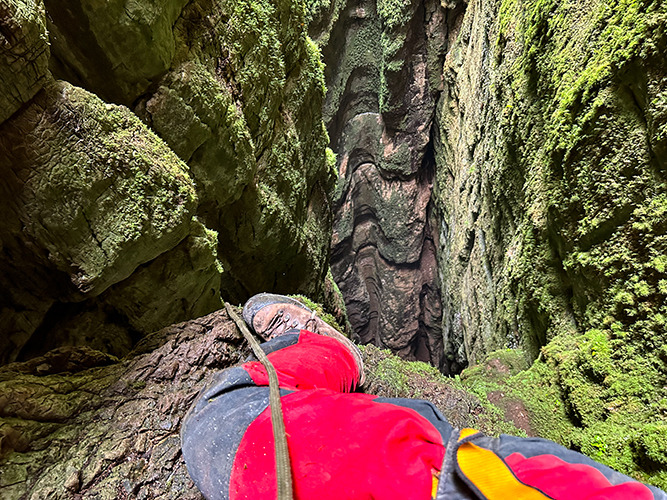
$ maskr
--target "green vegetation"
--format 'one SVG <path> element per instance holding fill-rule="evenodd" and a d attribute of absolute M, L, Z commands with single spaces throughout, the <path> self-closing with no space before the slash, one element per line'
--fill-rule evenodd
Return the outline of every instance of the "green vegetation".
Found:
<path fill-rule="evenodd" d="M 389 102 L 395 100 L 390 98 L 390 90 L 387 83 L 388 74 L 401 71 L 406 62 L 401 51 L 406 42 L 408 24 L 412 21 L 414 8 L 410 0 L 377 0 L 377 11 L 382 31 L 380 40 L 382 49 L 382 55 L 380 69 L 380 89 L 379 94 L 380 98 L 379 107 L 381 112 L 389 111 Z M 406 158 L 396 158 L 395 163 L 401 166 L 406 165 Z M 395 75 L 392 80 L 396 80 Z"/>
<path fill-rule="evenodd" d="M 82 292 L 101 292 L 110 285 L 127 277 L 135 268 L 174 246 L 187 236 L 197 198 L 188 167 L 152 132 L 145 127 L 127 108 L 106 104 L 94 95 L 65 83 L 51 83 L 43 96 L 46 115 L 28 136 L 20 138 L 35 149 L 43 148 L 44 157 L 37 163 L 31 150 L 23 161 L 29 162 L 34 173 L 29 185 L 34 197 L 27 209 L 30 214 L 28 230 L 41 240 L 61 270 L 72 274 L 71 279 Z"/>
<path fill-rule="evenodd" d="M 330 123 L 334 115 L 338 111 L 340 103 L 348 81 L 352 72 L 364 69 L 367 74 L 363 82 L 364 86 L 374 90 L 380 88 L 381 84 L 382 72 L 377 64 L 382 58 L 381 48 L 377 42 L 382 37 L 382 28 L 376 14 L 372 12 L 365 12 L 366 20 L 356 29 L 349 32 L 345 41 L 345 50 L 342 55 L 343 59 L 339 64 L 339 68 L 329 86 L 329 93 L 327 97 L 328 104 L 323 118 L 326 123 Z"/>
<path fill-rule="evenodd" d="M 307 297 L 302 295 L 292 295 L 291 297 L 296 299 L 305 305 L 309 308 L 317 313 L 317 316 L 340 332 L 344 332 L 347 330 L 342 327 L 334 316 L 330 313 L 325 310 L 323 305 L 319 303 L 313 301 Z"/>
<path fill-rule="evenodd" d="M 501 5 L 495 62 L 502 77 L 493 90 L 505 107 L 501 124 L 505 153 L 504 162 L 495 176 L 502 177 L 504 169 L 524 172 L 526 216 L 520 225 L 519 256 L 511 270 L 512 293 L 518 298 L 517 316 L 523 319 L 525 347 L 533 358 L 543 344 L 541 360 L 523 375 L 516 375 L 506 382 L 544 424 L 535 424 L 539 434 L 563 442 L 627 474 L 665 488 L 667 472 L 660 449 L 667 415 L 663 406 L 667 396 L 667 343 L 664 333 L 667 310 L 664 257 L 667 253 L 667 185 L 664 181 L 664 167 L 652 151 L 664 151 L 664 97 L 657 79 L 666 69 L 659 54 L 667 43 L 665 32 L 656 28 L 667 21 L 667 4 L 646 0 L 600 0 L 583 2 L 544 0 L 504 0 Z M 524 379 L 532 375 L 546 382 L 562 405 L 551 425 L 549 408 L 538 406 L 528 393 L 522 393 Z"/>
<path fill-rule="evenodd" d="M 488 400 L 484 392 L 479 387 L 473 388 L 459 378 L 453 379 L 445 376 L 432 366 L 425 363 L 404 361 L 389 352 L 371 345 L 361 346 L 364 361 L 366 377 L 364 391 L 384 397 L 401 397 L 425 399 L 435 404 L 453 425 L 460 428 L 469 427 L 478 429 L 490 435 L 505 433 L 516 435 L 526 435 L 523 431 L 506 419 L 502 411 Z"/>

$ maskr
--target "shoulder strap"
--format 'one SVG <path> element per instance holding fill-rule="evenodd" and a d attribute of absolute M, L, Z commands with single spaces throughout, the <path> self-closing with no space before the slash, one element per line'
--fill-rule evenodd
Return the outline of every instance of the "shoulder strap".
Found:
<path fill-rule="evenodd" d="M 269 400 L 275 447 L 278 500 L 293 500 L 293 493 L 290 461 L 279 389 L 279 385 L 276 370 L 260 346 L 243 321 L 229 305 L 225 303 L 226 311 L 249 343 L 256 358 L 260 361 L 267 371 L 269 382 Z"/>
<path fill-rule="evenodd" d="M 459 435 L 458 448 L 456 454 L 456 461 L 460 472 L 486 500 L 500 500 L 504 499 L 521 500 L 545 500 L 551 498 L 538 490 L 519 481 L 504 460 L 491 450 L 487 448 L 474 443 L 476 437 L 483 437 L 478 431 L 471 429 L 462 429 Z"/>
<path fill-rule="evenodd" d="M 546 500 L 551 498 L 540 491 L 525 484 L 517 479 L 503 459 L 491 450 L 489 444 L 495 438 L 490 438 L 473 429 L 455 430 L 447 444 L 437 492 L 435 500 Z"/>

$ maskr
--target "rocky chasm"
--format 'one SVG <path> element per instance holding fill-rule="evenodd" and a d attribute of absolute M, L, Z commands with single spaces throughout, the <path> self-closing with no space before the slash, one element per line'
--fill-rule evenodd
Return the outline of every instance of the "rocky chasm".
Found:
<path fill-rule="evenodd" d="M 238 336 L 220 310 L 223 300 L 238 304 L 257 291 L 300 292 L 321 303 L 345 325 L 345 309 L 356 339 L 389 349 L 406 359 L 425 361 L 454 378 L 445 378 L 424 364 L 405 362 L 369 346 L 364 350 L 376 393 L 433 398 L 453 421 L 491 431 L 548 437 L 644 481 L 667 486 L 667 164 L 667 3 L 648 0 L 463 0 L 177 1 L 164 3 L 82 0 L 8 0 L 0 5 L 0 343 L 0 497 L 109 497 L 199 498 L 184 470 L 176 436 L 179 422 L 201 384 L 243 355 Z"/>
<path fill-rule="evenodd" d="M 460 373 L 510 415 L 515 402 L 528 408 L 532 431 L 581 450 L 612 466 L 656 482 L 664 475 L 667 426 L 667 347 L 665 337 L 667 310 L 667 60 L 667 4 L 653 1 L 595 0 L 575 2 L 517 0 L 429 2 L 312 2 L 310 34 L 322 50 L 327 88 L 324 117 L 338 165 L 331 267 L 345 298 L 352 325 L 362 339 L 390 349 L 410 359 L 428 360 L 445 373 Z M 475 367 L 489 357 L 501 360 L 520 352 L 531 368 L 493 380 L 492 371 Z"/>

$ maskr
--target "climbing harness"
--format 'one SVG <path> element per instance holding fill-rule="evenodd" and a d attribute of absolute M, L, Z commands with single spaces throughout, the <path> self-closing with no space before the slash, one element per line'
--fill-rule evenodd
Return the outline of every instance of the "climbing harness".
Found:
<path fill-rule="evenodd" d="M 291 470 L 288 446 L 281 401 L 280 397 L 278 377 L 274 367 L 244 322 L 229 304 L 225 303 L 225 308 L 229 316 L 235 323 L 250 345 L 254 354 L 267 371 L 269 382 L 269 402 L 275 446 L 276 468 L 278 500 L 293 500 L 293 492 Z"/>

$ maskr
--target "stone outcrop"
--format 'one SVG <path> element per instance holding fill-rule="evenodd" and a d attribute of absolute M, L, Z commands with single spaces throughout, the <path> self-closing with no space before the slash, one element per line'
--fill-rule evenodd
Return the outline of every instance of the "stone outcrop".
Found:
<path fill-rule="evenodd" d="M 189 477 L 180 450 L 180 424 L 198 392 L 218 369 L 234 364 L 247 352 L 240 348 L 244 338 L 223 312 L 217 312 L 191 322 L 172 326 L 148 336 L 123 360 L 85 347 L 62 347 L 27 362 L 10 364 L 0 369 L 0 494 L 5 499 L 33 498 L 78 499 L 92 498 L 203 499 Z"/>
<path fill-rule="evenodd" d="M 2 64 L 0 68 L 0 164 L 3 219 L 0 224 L 0 363 L 36 356 L 60 345 L 91 345 L 115 355 L 123 355 L 140 336 L 172 323 L 205 314 L 220 307 L 222 295 L 238 303 L 257 291 L 302 292 L 319 298 L 333 298 L 332 286 L 326 286 L 332 217 L 329 203 L 336 173 L 326 155 L 327 135 L 322 121 L 323 69 L 318 49 L 305 33 L 303 6 L 285 2 L 221 2 L 210 0 L 168 2 L 164 4 L 49 0 L 5 3 L 0 8 Z"/>
<path fill-rule="evenodd" d="M 0 67 L 0 124 L 4 121 L 35 95 L 40 90 L 46 79 L 50 51 L 49 50 L 45 12 L 42 4 L 38 1 L 27 1 L 19 3 L 3 3 L 0 7 L 0 49 L 3 55 L 3 63 Z"/>
<path fill-rule="evenodd" d="M 59 321 L 72 323 L 71 312 L 98 311 L 101 305 L 96 299 L 112 285 L 126 280 L 138 267 L 154 260 L 186 239 L 199 223 L 195 220 L 196 194 L 187 166 L 126 108 L 107 104 L 89 92 L 63 82 L 52 82 L 0 128 L 0 170 L 3 180 L 0 186 L 3 217 L 0 223 L 4 265 L 0 280 L 2 284 L 2 360 L 14 359 L 35 333 L 32 343 L 46 349 L 60 344 L 53 336 Z M 193 307 L 202 299 L 202 309 L 214 307 L 219 298 L 219 284 L 190 300 Z M 151 306 L 174 297 L 173 292 L 162 293 L 152 289 Z M 122 354 L 117 347 L 131 343 L 128 330 L 122 328 L 124 339 L 108 349 L 112 354 Z M 100 312 L 97 319 L 104 319 L 107 314 Z M 174 296 L 188 300 L 181 292 Z M 208 264 L 214 267 L 214 256 Z"/>
<path fill-rule="evenodd" d="M 436 264 L 437 232 L 432 218 L 430 201 L 434 174 L 434 161 L 430 141 L 435 104 L 441 85 L 441 68 L 447 42 L 447 11 L 437 2 L 341 2 L 311 6 L 310 32 L 322 49 L 326 70 L 327 94 L 324 115 L 334 149 L 338 155 L 337 163 L 339 176 L 334 203 L 335 214 L 331 261 L 333 274 L 345 298 L 353 330 L 362 342 L 389 348 L 407 358 L 428 361 L 448 371 L 442 346 L 440 285 Z"/>

